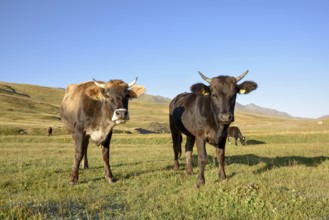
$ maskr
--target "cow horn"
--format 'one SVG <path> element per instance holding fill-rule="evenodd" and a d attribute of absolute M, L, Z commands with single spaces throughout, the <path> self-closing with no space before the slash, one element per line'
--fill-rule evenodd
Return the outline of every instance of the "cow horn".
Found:
<path fill-rule="evenodd" d="M 133 86 L 137 81 L 138 77 L 136 77 L 136 79 L 132 82 L 128 84 L 128 86 L 129 88 Z"/>
<path fill-rule="evenodd" d="M 250 71 L 248 70 L 247 70 L 238 77 L 236 77 L 236 81 L 238 82 L 246 76 L 244 75 L 248 75 L 246 74 Z"/>
<path fill-rule="evenodd" d="M 211 79 L 205 76 L 199 71 L 198 72 L 199 74 L 203 79 L 204 80 L 210 84 L 211 83 Z"/>
<path fill-rule="evenodd" d="M 97 82 L 93 77 L 93 80 L 96 86 L 97 86 L 104 89 L 105 88 L 105 84 Z"/>

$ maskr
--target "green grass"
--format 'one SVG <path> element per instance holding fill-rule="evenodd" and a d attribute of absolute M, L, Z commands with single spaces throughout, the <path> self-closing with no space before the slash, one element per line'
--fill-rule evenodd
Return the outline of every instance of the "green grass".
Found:
<path fill-rule="evenodd" d="M 111 160 L 112 170 L 117 180 L 114 184 L 107 184 L 104 177 L 104 171 L 100 148 L 91 144 L 89 152 L 90 169 L 80 171 L 79 185 L 69 186 L 69 179 L 73 158 L 73 146 L 69 136 L 1 136 L 0 143 L 2 155 L 0 159 L 0 171 L 2 175 L 0 181 L 0 219 L 62 218 L 75 219 L 200 219 L 305 219 L 313 218 L 324 219 L 329 218 L 329 193 L 328 189 L 329 175 L 329 154 L 328 133 L 315 133 L 304 135 L 263 135 L 251 137 L 267 143 L 250 145 L 244 147 L 231 145 L 227 146 L 226 170 L 228 177 L 227 181 L 217 182 L 217 166 L 213 147 L 207 146 L 209 160 L 206 169 L 206 185 L 200 188 L 196 188 L 197 169 L 197 157 L 194 152 L 193 158 L 194 174 L 190 176 L 186 175 L 184 169 L 185 165 L 184 156 L 181 160 L 182 168 L 176 172 L 172 170 L 173 156 L 169 134 L 157 135 L 135 135 L 114 134 L 111 149 Z M 287 144 L 282 140 L 290 140 Z"/>

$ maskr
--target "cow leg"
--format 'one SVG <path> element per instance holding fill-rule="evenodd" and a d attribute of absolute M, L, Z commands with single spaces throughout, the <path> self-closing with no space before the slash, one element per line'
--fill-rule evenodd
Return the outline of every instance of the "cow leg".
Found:
<path fill-rule="evenodd" d="M 186 156 L 186 171 L 188 175 L 191 175 L 193 173 L 192 162 L 192 156 L 193 148 L 195 141 L 195 137 L 193 136 L 187 136 L 187 138 L 185 148 L 186 154 L 185 152 Z"/>
<path fill-rule="evenodd" d="M 112 134 L 112 130 L 111 130 L 106 140 L 102 145 L 102 155 L 104 163 L 105 174 L 105 178 L 108 183 L 113 183 L 114 181 L 110 166 L 109 160 L 110 156 L 110 142 Z"/>
<path fill-rule="evenodd" d="M 224 168 L 225 151 L 225 147 L 224 149 L 222 148 L 216 148 L 216 153 L 217 159 L 219 166 L 219 170 L 218 175 L 220 180 L 224 180 L 226 177 L 225 171 Z"/>
<path fill-rule="evenodd" d="M 73 185 L 77 184 L 78 180 L 79 173 L 79 169 L 80 163 L 84 155 L 83 141 L 85 137 L 85 133 L 83 131 L 79 131 L 77 128 L 75 132 L 72 136 L 74 137 L 75 147 L 75 156 L 74 163 L 72 168 L 71 177 L 71 185 Z"/>
<path fill-rule="evenodd" d="M 85 136 L 83 143 L 84 155 L 83 160 L 84 158 L 84 169 L 90 168 L 89 167 L 88 158 L 87 153 L 89 141 L 89 136 Z"/>
<path fill-rule="evenodd" d="M 207 159 L 208 160 L 206 151 L 205 146 L 205 140 L 201 138 L 197 138 L 197 142 L 198 156 L 198 163 L 199 169 L 198 180 L 197 185 L 198 187 L 205 184 L 205 179 L 204 175 L 205 167 L 207 163 Z"/>
<path fill-rule="evenodd" d="M 238 146 L 237 142 L 238 138 L 236 136 L 235 138 L 235 145 Z"/>
<path fill-rule="evenodd" d="M 173 144 L 174 158 L 174 170 L 178 170 L 179 168 L 179 163 L 178 159 L 181 157 L 181 148 L 182 136 L 179 131 L 178 132 L 175 128 L 171 128 L 172 140 Z"/>
<path fill-rule="evenodd" d="M 224 180 L 226 177 L 226 176 L 224 168 L 225 152 L 226 137 L 225 139 L 224 137 L 217 148 L 216 146 L 216 155 L 219 166 L 219 170 L 218 175 L 220 180 Z"/>

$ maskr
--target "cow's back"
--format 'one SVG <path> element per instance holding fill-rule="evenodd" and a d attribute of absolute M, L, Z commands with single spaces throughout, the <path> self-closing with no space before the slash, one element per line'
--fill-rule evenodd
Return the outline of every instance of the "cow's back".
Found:
<path fill-rule="evenodd" d="M 66 88 L 64 96 L 61 103 L 61 111 L 60 113 L 61 119 L 66 128 L 72 132 L 74 129 L 74 121 L 77 120 L 73 117 L 76 115 L 77 111 L 78 110 L 77 105 L 80 101 L 80 97 L 81 95 L 78 91 L 78 87 L 80 86 L 75 84 L 71 84 Z"/>
<path fill-rule="evenodd" d="M 61 117 L 62 121 L 67 128 L 71 131 L 75 130 L 74 129 L 74 124 L 78 119 L 79 114 L 80 115 L 81 111 L 84 111 L 84 107 L 86 102 L 88 102 L 86 94 L 87 89 L 94 86 L 93 82 L 85 82 L 87 83 L 75 84 L 71 84 L 66 88 L 65 93 L 63 99 L 61 103 Z"/>
<path fill-rule="evenodd" d="M 67 111 L 72 111 L 75 107 L 77 102 L 78 103 L 80 100 L 81 96 L 81 92 L 82 90 L 79 91 L 79 85 L 73 84 L 71 84 L 66 88 L 64 96 L 61 104 L 62 110 Z"/>

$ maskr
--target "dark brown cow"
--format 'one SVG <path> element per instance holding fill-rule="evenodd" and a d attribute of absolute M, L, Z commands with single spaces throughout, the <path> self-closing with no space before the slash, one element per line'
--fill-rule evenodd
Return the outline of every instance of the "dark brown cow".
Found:
<path fill-rule="evenodd" d="M 137 86 L 131 87 L 136 83 L 137 77 L 136 80 L 128 84 L 120 80 L 111 80 L 107 82 L 93 81 L 88 82 L 77 85 L 69 85 L 66 90 L 61 105 L 61 117 L 62 121 L 66 127 L 71 133 L 75 144 L 75 158 L 72 170 L 71 179 L 72 186 L 78 182 L 79 166 L 82 159 L 85 155 L 85 167 L 88 167 L 87 152 L 89 138 L 98 145 L 102 145 L 102 155 L 104 163 L 105 173 L 105 177 L 108 183 L 112 183 L 114 179 L 113 178 L 109 163 L 110 145 L 112 130 L 116 125 L 124 123 L 129 120 L 128 105 L 128 100 L 131 98 L 136 98 L 145 92 L 145 88 L 141 86 Z"/>
<path fill-rule="evenodd" d="M 52 136 L 53 129 L 51 128 L 53 127 L 48 127 L 47 131 L 48 135 L 46 136 Z"/>
<path fill-rule="evenodd" d="M 231 137 L 234 138 L 235 142 L 235 145 L 238 146 L 237 141 L 237 139 L 240 139 L 240 143 L 243 145 L 245 145 L 246 144 L 245 139 L 245 138 L 242 134 L 239 128 L 235 126 L 230 126 L 228 129 L 228 140 L 230 143 L 230 139 Z"/>
<path fill-rule="evenodd" d="M 205 146 L 206 141 L 216 147 L 216 154 L 219 165 L 219 171 L 218 173 L 219 179 L 225 179 L 226 175 L 224 169 L 225 143 L 226 145 L 227 130 L 231 122 L 234 122 L 234 112 L 236 97 L 237 93 L 246 94 L 256 89 L 258 84 L 248 81 L 237 84 L 248 72 L 248 70 L 238 77 L 220 76 L 212 78 L 208 78 L 199 72 L 201 77 L 210 84 L 209 86 L 199 83 L 192 86 L 191 89 L 192 93 L 183 93 L 178 95 L 171 101 L 169 110 L 170 126 L 172 136 L 174 155 L 174 168 L 179 170 L 179 164 L 178 160 L 181 155 L 181 151 L 182 133 L 186 135 L 187 139 L 185 147 L 186 155 L 186 168 L 188 174 L 192 174 L 192 166 L 191 157 L 194 143 L 196 142 L 198 153 L 198 163 L 199 169 L 198 182 L 198 186 L 205 184 L 204 169 L 207 162 L 207 156 Z"/>

